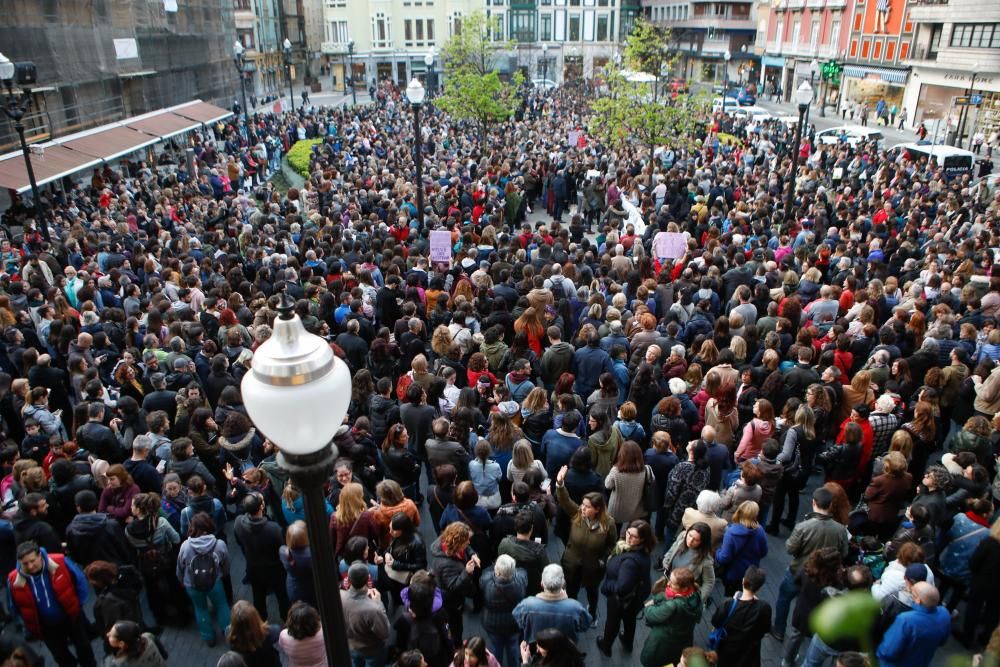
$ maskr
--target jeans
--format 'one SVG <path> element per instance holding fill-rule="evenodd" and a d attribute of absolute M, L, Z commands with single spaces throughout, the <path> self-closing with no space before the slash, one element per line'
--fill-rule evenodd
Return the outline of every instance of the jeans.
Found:
<path fill-rule="evenodd" d="M 578 568 L 567 568 L 564 564 L 564 571 L 566 583 L 566 589 L 569 599 L 577 599 L 581 587 L 586 588 L 588 603 L 588 610 L 596 620 L 598 603 L 599 586 L 603 577 L 603 572 L 598 576 L 590 578 L 584 583 L 582 570 Z"/>
<path fill-rule="evenodd" d="M 59 667 L 75 667 L 79 664 L 83 667 L 96 667 L 96 660 L 92 649 L 84 615 L 80 613 L 75 619 L 54 625 L 43 625 L 42 630 L 42 639 Z M 69 644 L 73 644 L 76 656 L 69 649 Z"/>
<path fill-rule="evenodd" d="M 804 640 L 809 639 L 796 628 L 792 626 L 784 643 L 782 665 L 794 665 L 798 664 L 797 659 L 800 647 Z"/>
<path fill-rule="evenodd" d="M 227 602 L 221 579 L 219 579 L 208 593 L 201 592 L 192 587 L 186 587 L 187 592 L 193 603 L 196 621 L 202 638 L 207 641 L 214 639 L 216 635 L 212 613 L 214 612 L 214 620 L 223 633 L 230 622 L 230 608 Z M 210 613 L 209 606 L 210 601 L 214 611 Z"/>
<path fill-rule="evenodd" d="M 487 632 L 487 636 L 490 650 L 502 667 L 516 667 L 520 664 L 519 641 L 519 637 L 516 633 L 508 636 L 498 635 Z"/>
<path fill-rule="evenodd" d="M 273 592 L 277 600 L 280 617 L 283 621 L 288 615 L 290 603 L 286 588 L 284 572 L 261 573 L 265 575 L 252 578 L 249 582 L 251 586 L 254 606 L 264 621 L 268 619 L 267 608 L 267 596 Z"/>
<path fill-rule="evenodd" d="M 374 655 L 366 655 L 357 651 L 350 651 L 351 663 L 352 667 L 383 667 L 385 664 L 385 649 Z"/>
<path fill-rule="evenodd" d="M 792 601 L 796 598 L 800 591 L 799 587 L 792 572 L 789 568 L 785 573 L 779 588 L 779 593 L 775 608 L 775 615 L 773 627 L 773 632 L 778 635 L 783 636 L 786 628 L 788 616 Z"/>
<path fill-rule="evenodd" d="M 807 648 L 802 667 L 822 667 L 831 660 L 836 658 L 840 652 L 831 648 L 822 641 L 818 635 L 814 635 Z"/>
<path fill-rule="evenodd" d="M 609 652 L 618 637 L 619 627 L 623 625 L 623 631 L 620 640 L 627 651 L 632 651 L 638 613 L 642 606 L 643 600 L 634 600 L 628 605 L 623 605 L 617 595 L 609 595 L 606 599 L 606 608 L 607 614 L 602 638 L 598 640 Z"/>

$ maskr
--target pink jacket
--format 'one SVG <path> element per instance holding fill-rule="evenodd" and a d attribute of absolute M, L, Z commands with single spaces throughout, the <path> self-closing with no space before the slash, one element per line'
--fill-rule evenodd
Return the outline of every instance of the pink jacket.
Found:
<path fill-rule="evenodd" d="M 744 428 L 742 437 L 735 453 L 735 459 L 737 463 L 759 456 L 764 442 L 775 434 L 775 426 L 773 422 L 764 421 L 754 417 Z"/>

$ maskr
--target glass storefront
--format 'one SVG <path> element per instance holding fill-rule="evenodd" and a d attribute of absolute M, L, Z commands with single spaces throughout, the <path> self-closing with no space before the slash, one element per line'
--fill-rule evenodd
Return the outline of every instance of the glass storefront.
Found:
<path fill-rule="evenodd" d="M 846 86 L 844 93 L 845 99 L 859 104 L 864 103 L 873 111 L 880 100 L 884 100 L 887 107 L 892 107 L 894 104 L 897 108 L 902 108 L 905 86 L 889 83 L 870 75 L 868 78 L 860 79 L 851 77 L 842 79 L 842 85 Z"/>

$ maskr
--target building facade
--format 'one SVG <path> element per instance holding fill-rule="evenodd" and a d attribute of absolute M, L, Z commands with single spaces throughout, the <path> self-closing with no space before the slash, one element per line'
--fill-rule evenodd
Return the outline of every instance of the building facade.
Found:
<path fill-rule="evenodd" d="M 231 0 L 235 11 L 236 39 L 241 42 L 245 50 L 245 74 L 247 95 L 258 99 L 280 94 L 287 86 L 282 47 L 288 25 L 284 22 L 282 0 Z"/>
<path fill-rule="evenodd" d="M 580 77 L 592 78 L 614 57 L 620 43 L 631 30 L 641 11 L 639 0 L 324 0 L 324 39 L 322 47 L 327 71 L 334 89 L 345 89 L 348 78 L 359 88 L 367 88 L 376 81 L 391 80 L 403 87 L 413 76 L 423 76 L 426 71 L 425 56 L 432 50 L 439 51 L 451 36 L 461 30 L 463 18 L 481 10 L 497 28 L 492 38 L 499 43 L 514 42 L 514 49 L 499 54 L 497 68 L 502 73 L 523 72 L 528 79 L 545 78 L 560 82 Z M 440 73 L 440 56 L 432 66 Z"/>
<path fill-rule="evenodd" d="M 709 82 L 720 85 L 727 80 L 731 83 L 756 81 L 760 68 L 759 55 L 754 48 L 757 25 L 753 13 L 755 0 L 644 0 L 645 13 L 655 25 L 670 29 L 672 46 L 678 51 L 679 59 L 675 74 L 691 82 Z"/>
<path fill-rule="evenodd" d="M 909 72 L 908 59 L 913 37 L 914 25 L 910 16 L 911 0 L 856 0 L 848 12 L 850 19 L 850 36 L 844 53 L 841 92 L 841 99 L 855 105 L 866 105 L 873 111 L 883 101 L 887 110 L 901 109 Z"/>
<path fill-rule="evenodd" d="M 1000 3 L 974 0 L 911 1 L 911 20 L 915 24 L 912 50 L 908 54 L 907 62 L 912 68 L 910 82 L 903 101 L 911 127 L 926 122 L 929 129 L 936 130 L 939 120 L 948 120 L 941 124 L 941 141 L 945 136 L 946 129 L 955 142 L 967 148 L 976 131 L 981 131 L 988 138 L 992 132 L 1000 130 Z M 953 99 L 960 96 L 978 96 L 982 100 L 978 106 L 956 106 Z"/>
<path fill-rule="evenodd" d="M 29 141 L 47 140 L 198 98 L 227 108 L 238 95 L 239 85 L 232 59 L 233 36 L 235 32 L 233 0 L 94 0 L 90 2 L 40 2 L 36 0 L 5 0 L 0 28 L 0 51 L 12 61 L 32 61 L 37 65 L 38 77 L 32 105 L 24 120 Z M 0 154 L 14 147 L 18 142 L 11 123 L 0 121 Z"/>

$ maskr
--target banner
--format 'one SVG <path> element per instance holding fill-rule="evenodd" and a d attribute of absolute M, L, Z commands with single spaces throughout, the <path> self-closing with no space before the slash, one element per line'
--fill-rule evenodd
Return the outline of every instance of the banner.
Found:
<path fill-rule="evenodd" d="M 442 262 L 446 263 L 450 262 L 452 255 L 451 232 L 446 230 L 436 230 L 430 232 L 430 259 L 432 263 Z"/>
<path fill-rule="evenodd" d="M 687 249 L 687 238 L 683 233 L 671 232 L 659 232 L 654 238 L 654 248 L 657 258 L 663 258 L 674 259 L 682 257 L 685 253 Z"/>

